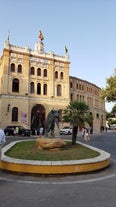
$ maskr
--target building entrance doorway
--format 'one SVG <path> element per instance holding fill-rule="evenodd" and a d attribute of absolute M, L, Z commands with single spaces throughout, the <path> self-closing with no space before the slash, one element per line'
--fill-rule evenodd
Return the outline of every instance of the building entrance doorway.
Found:
<path fill-rule="evenodd" d="M 39 134 L 39 130 L 40 126 L 43 126 L 44 128 L 45 124 L 45 112 L 46 114 L 45 107 L 44 106 L 40 104 L 36 104 L 32 109 L 31 114 L 31 126 L 32 134 Z"/>

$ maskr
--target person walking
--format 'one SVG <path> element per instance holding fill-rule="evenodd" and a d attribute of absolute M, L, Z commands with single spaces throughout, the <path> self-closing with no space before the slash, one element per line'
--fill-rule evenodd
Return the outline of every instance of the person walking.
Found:
<path fill-rule="evenodd" d="M 39 130 L 39 134 L 41 138 L 42 137 L 44 130 L 43 126 L 41 126 Z"/>
<path fill-rule="evenodd" d="M 5 134 L 3 130 L 1 128 L 0 131 L 0 159 L 1 161 L 2 149 L 3 144 L 5 144 L 6 140 Z"/>
<path fill-rule="evenodd" d="M 16 135 L 20 134 L 19 133 L 19 127 L 17 126 L 15 130 L 16 130 Z"/>
<path fill-rule="evenodd" d="M 88 130 L 89 129 L 85 128 L 84 139 L 84 140 L 88 142 L 89 140 L 90 142 L 89 132 L 88 134 Z"/>

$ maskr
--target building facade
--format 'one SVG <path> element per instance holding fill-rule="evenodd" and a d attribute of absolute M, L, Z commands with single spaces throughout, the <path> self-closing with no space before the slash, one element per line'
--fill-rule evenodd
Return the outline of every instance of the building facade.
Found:
<path fill-rule="evenodd" d="M 10 44 L 9 40 L 4 42 L 4 47 L 0 61 L 0 127 L 4 129 L 5 126 L 10 125 L 22 125 L 34 129 L 34 130 L 41 126 L 45 124 L 45 120 L 48 113 L 51 109 L 54 109 L 62 111 L 70 102 L 72 100 L 85 101 L 89 106 L 94 119 L 93 120 L 92 126 L 94 130 L 98 130 L 100 127 L 100 125 L 104 125 L 105 121 L 105 105 L 103 101 L 101 102 L 99 98 L 99 94 L 100 88 L 95 85 L 83 80 L 74 77 L 70 77 L 69 72 L 70 67 L 70 63 L 69 58 L 67 54 L 63 56 L 56 55 L 52 52 L 45 53 L 44 49 L 44 45 L 42 41 L 37 41 L 35 45 L 35 49 L 33 50 L 27 47 L 21 47 L 15 46 Z"/>
<path fill-rule="evenodd" d="M 101 101 L 99 94 L 101 89 L 97 86 L 96 85 L 85 80 L 80 79 L 75 77 L 70 76 L 70 87 L 69 85 L 70 91 L 70 100 L 72 101 L 76 100 L 78 101 L 82 101 L 86 103 L 89 107 L 90 111 L 91 116 L 92 114 L 93 119 L 91 123 L 92 124 L 90 124 L 94 131 L 100 131 L 101 126 L 106 126 L 106 118 L 105 107 L 105 103 L 102 99 Z"/>

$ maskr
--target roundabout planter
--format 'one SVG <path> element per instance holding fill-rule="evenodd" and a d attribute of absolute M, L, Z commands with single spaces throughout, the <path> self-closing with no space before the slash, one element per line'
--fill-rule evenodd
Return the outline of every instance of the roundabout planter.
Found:
<path fill-rule="evenodd" d="M 6 156 L 5 153 L 8 150 L 12 147 L 18 142 L 21 142 L 19 141 L 15 141 L 17 142 L 13 142 L 3 148 L 1 161 L 0 162 L 0 169 L 9 171 L 13 172 L 22 173 L 27 173 L 49 175 L 64 174 L 83 173 L 91 172 L 94 171 L 102 169 L 110 165 L 110 154 L 100 149 L 83 144 L 79 142 L 78 143 L 93 150 L 97 151 L 101 154 L 98 156 L 93 158 L 87 159 L 74 160 L 64 161 L 39 161 L 31 160 L 17 159 Z"/>

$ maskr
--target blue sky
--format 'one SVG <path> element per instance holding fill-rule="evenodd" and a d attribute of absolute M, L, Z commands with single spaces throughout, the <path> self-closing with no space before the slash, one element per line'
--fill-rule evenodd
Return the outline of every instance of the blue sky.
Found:
<path fill-rule="evenodd" d="M 64 55 L 64 49 L 65 45 L 66 45 L 70 59 L 70 75 L 83 79 L 95 84 L 100 87 L 105 87 L 106 83 L 106 78 L 108 78 L 113 74 L 116 67 L 116 0 L 40 0 L 19 0 L 21 1 L 13 0 L 3 0 L 0 4 L 0 54 L 1 56 L 4 43 L 8 36 L 8 31 L 10 31 L 10 43 L 21 47 L 28 46 L 34 50 L 35 43 L 38 39 L 39 30 L 41 30 L 44 36 L 44 46 L 46 52 L 52 51 L 58 55 Z M 111 103 L 106 105 L 106 110 L 110 111 L 113 105 Z"/>

